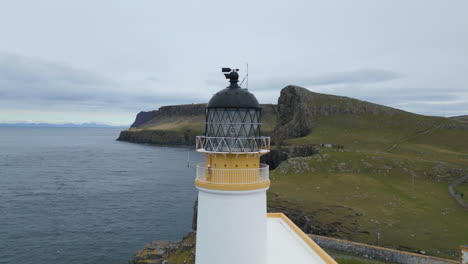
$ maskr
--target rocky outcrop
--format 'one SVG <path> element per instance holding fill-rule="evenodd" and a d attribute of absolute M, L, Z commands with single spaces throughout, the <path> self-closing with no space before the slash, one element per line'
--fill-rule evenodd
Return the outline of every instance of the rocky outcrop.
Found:
<path fill-rule="evenodd" d="M 144 112 L 140 112 L 137 116 L 135 121 L 129 129 L 121 131 L 117 141 L 126 141 L 134 143 L 153 144 L 184 145 L 195 145 L 195 139 L 197 135 L 203 135 L 204 131 L 206 104 L 192 104 L 190 105 L 182 105 L 164 106 L 155 111 Z M 263 120 L 262 133 L 265 135 L 271 135 L 273 129 L 276 125 L 276 118 L 277 114 L 276 105 L 268 104 L 262 104 L 262 122 Z"/>
<path fill-rule="evenodd" d="M 195 200 L 193 208 L 192 225 L 192 231 L 187 234 L 181 241 L 163 241 L 165 240 L 149 242 L 143 249 L 135 252 L 132 259 L 127 263 L 132 264 L 193 264 L 195 261 L 195 242 L 197 223 L 198 200 Z"/>
<path fill-rule="evenodd" d="M 135 143 L 158 144 L 181 145 L 195 145 L 195 136 L 201 134 L 204 128 L 205 114 L 206 104 L 191 104 L 189 105 L 184 105 L 164 106 L 155 111 L 145 112 L 140 112 L 137 116 L 135 121 L 132 125 L 130 129 L 122 131 L 117 140 L 122 141 L 126 141 Z"/>
<path fill-rule="evenodd" d="M 281 145 L 285 140 L 308 135 L 317 124 L 318 118 L 336 115 L 382 115 L 386 116 L 399 115 L 405 115 L 414 117 L 419 116 L 404 111 L 347 97 L 315 93 L 299 86 L 289 85 L 281 90 L 278 105 L 268 104 L 262 104 L 262 135 L 272 135 L 272 144 Z M 165 144 L 173 144 L 177 145 L 184 144 L 194 145 L 194 139 L 185 139 L 194 135 L 202 135 L 204 131 L 206 104 L 192 104 L 188 105 L 182 105 L 164 106 L 155 111 L 140 112 L 129 130 L 123 130 L 118 140 L 140 143 Z M 447 122 L 442 127 L 468 129 L 468 126 L 463 126 L 467 116 L 461 116 L 452 118 L 463 122 Z M 417 122 L 431 122 L 418 118 Z"/>
<path fill-rule="evenodd" d="M 278 121 L 275 133 L 278 139 L 283 139 L 306 136 L 313 127 L 313 121 L 311 109 L 305 104 L 306 101 L 301 97 L 309 95 L 307 90 L 296 86 L 288 86 L 281 90 L 281 94 L 278 100 Z"/>
<path fill-rule="evenodd" d="M 278 101 L 278 120 L 274 135 L 279 142 L 289 138 L 303 137 L 310 133 L 315 125 L 316 120 L 321 117 L 339 114 L 380 114 L 389 115 L 402 114 L 407 112 L 396 109 L 351 98 L 339 96 L 316 93 L 298 86 L 290 85 L 281 90 L 281 94 Z"/>
<path fill-rule="evenodd" d="M 154 118 L 154 116 L 159 112 L 156 110 L 152 110 L 154 111 L 143 111 L 137 114 L 136 118 L 134 122 L 131 126 L 131 128 L 135 128 L 142 125 L 147 122 Z"/>
<path fill-rule="evenodd" d="M 146 245 L 143 249 L 138 251 L 134 253 L 133 258 L 127 263 L 132 264 L 193 264 L 195 261 L 195 234 L 196 233 L 192 232 L 187 235 L 180 241 L 154 241 Z"/>
<path fill-rule="evenodd" d="M 281 162 L 290 158 L 295 157 L 306 157 L 314 155 L 319 153 L 319 149 L 316 145 L 312 144 L 307 144 L 305 145 L 301 145 L 288 148 L 284 147 L 279 147 L 276 149 L 272 149 L 268 154 L 261 156 L 261 162 L 269 165 L 270 170 L 277 168 Z"/>
<path fill-rule="evenodd" d="M 180 105 L 164 106 L 159 108 L 154 114 L 152 118 L 143 124 L 135 127 L 138 128 L 147 128 L 156 127 L 160 126 L 164 124 L 177 122 L 188 122 L 201 121 L 201 125 L 203 125 L 206 107 L 206 104 L 190 104 L 186 105 Z"/>
<path fill-rule="evenodd" d="M 195 145 L 195 139 L 197 135 L 201 135 L 195 131 L 190 129 L 179 131 L 152 130 L 149 129 L 147 130 L 127 130 L 121 131 L 119 136 L 118 141 L 125 141 L 135 143 L 149 144 L 176 145 Z"/>

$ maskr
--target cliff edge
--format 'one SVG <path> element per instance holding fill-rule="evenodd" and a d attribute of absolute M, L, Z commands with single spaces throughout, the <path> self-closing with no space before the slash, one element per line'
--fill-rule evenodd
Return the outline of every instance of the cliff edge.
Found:
<path fill-rule="evenodd" d="M 359 100 L 347 97 L 324 94 L 313 92 L 298 86 L 290 85 L 282 89 L 278 102 L 278 122 L 274 134 L 277 140 L 283 140 L 291 138 L 303 137 L 309 134 L 313 129 L 318 118 L 328 116 L 341 114 L 352 115 L 368 114 L 379 115 L 394 115 L 408 113 L 404 111 L 372 103 Z"/>
<path fill-rule="evenodd" d="M 189 105 L 181 105 L 165 106 L 161 107 L 157 110 L 139 113 L 130 128 L 121 132 L 117 140 L 138 143 L 160 144 L 179 145 L 195 145 L 195 136 L 204 134 L 205 114 L 206 104 L 191 104 Z M 262 133 L 268 135 L 272 133 L 276 123 L 276 105 L 270 104 L 262 104 L 262 121 L 263 119 Z"/>

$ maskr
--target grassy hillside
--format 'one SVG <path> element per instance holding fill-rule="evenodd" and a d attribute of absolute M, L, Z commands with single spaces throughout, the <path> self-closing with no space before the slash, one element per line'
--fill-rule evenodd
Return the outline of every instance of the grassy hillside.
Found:
<path fill-rule="evenodd" d="M 468 123 L 468 115 L 464 115 L 462 116 L 458 116 L 452 117 L 450 118 L 461 122 Z"/>
<path fill-rule="evenodd" d="M 450 182 L 468 173 L 468 128 L 455 121 L 446 118 L 430 117 L 403 112 L 393 115 L 386 115 L 381 113 L 352 115 L 341 113 L 323 116 L 316 116 L 314 128 L 307 136 L 288 140 L 284 143 L 291 145 L 310 144 L 337 144 L 345 147 L 342 149 L 322 147 L 319 155 L 303 158 L 295 158 L 285 161 L 271 174 L 272 186 L 269 198 L 269 202 L 278 206 L 295 207 L 312 215 L 321 225 L 335 227 L 330 235 L 351 240 L 411 251 L 423 250 L 432 255 L 453 258 L 459 245 L 468 243 L 468 214 L 454 200 L 449 194 L 447 188 Z M 381 234 L 377 242 L 377 233 Z"/>

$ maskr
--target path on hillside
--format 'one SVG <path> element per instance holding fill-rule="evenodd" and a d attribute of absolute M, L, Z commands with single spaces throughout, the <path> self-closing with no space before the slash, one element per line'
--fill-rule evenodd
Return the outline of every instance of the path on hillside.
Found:
<path fill-rule="evenodd" d="M 468 175 L 466 175 L 462 177 L 451 183 L 448 188 L 449 192 L 456 201 L 463 207 L 465 211 L 468 211 L 468 203 L 466 203 L 462 197 L 456 193 L 455 187 L 460 184 L 462 184 L 466 181 L 468 181 Z"/>
<path fill-rule="evenodd" d="M 436 130 L 442 127 L 442 125 L 438 125 L 438 126 L 433 127 L 423 131 L 415 133 L 414 135 L 411 135 L 406 138 L 401 139 L 399 142 L 395 143 L 384 151 L 386 152 L 390 152 L 396 148 L 400 144 L 406 142 L 419 136 L 431 133 Z"/>
<path fill-rule="evenodd" d="M 461 196 L 456 194 L 455 187 L 456 186 L 463 183 L 468 180 L 468 175 L 466 175 L 456 180 L 449 185 L 448 190 L 451 195 L 457 202 L 466 211 L 468 211 L 468 205 Z M 400 144 L 406 142 L 419 136 L 431 133 L 438 129 L 442 127 L 442 125 L 438 125 L 438 126 L 419 132 L 413 135 L 403 139 L 396 143 L 391 146 L 384 151 L 389 152 L 390 152 L 396 148 Z M 455 164 L 453 163 L 451 164 L 459 166 L 459 164 Z M 411 171 L 413 175 L 415 173 Z"/>

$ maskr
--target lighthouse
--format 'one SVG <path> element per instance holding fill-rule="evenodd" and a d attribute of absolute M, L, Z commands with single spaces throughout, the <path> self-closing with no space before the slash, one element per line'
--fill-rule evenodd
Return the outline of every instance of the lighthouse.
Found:
<path fill-rule="evenodd" d="M 270 151 L 270 138 L 261 136 L 261 108 L 255 96 L 246 89 L 240 88 L 238 69 L 222 68 L 229 83 L 227 87 L 214 94 L 207 105 L 206 112 L 205 135 L 196 137 L 196 150 L 206 156 L 205 161 L 197 165 L 195 185 L 198 190 L 198 205 L 195 264 L 243 264 L 323 263 L 337 264 L 334 260 L 282 213 L 267 213 L 266 193 L 270 185 L 268 165 L 260 163 L 260 157 Z"/>
<path fill-rule="evenodd" d="M 255 96 L 246 89 L 241 88 L 238 83 L 239 75 L 236 69 L 223 68 L 226 77 L 229 81 L 229 86 L 213 95 L 207 106 L 206 113 L 205 135 L 196 137 L 197 151 L 206 154 L 205 162 L 197 165 L 197 174 L 195 185 L 199 191 L 196 248 L 196 264 L 239 264 L 264 264 L 267 237 L 266 230 L 266 192 L 270 185 L 268 165 L 260 164 L 260 156 L 269 152 L 270 138 L 261 136 L 261 108 Z"/>

